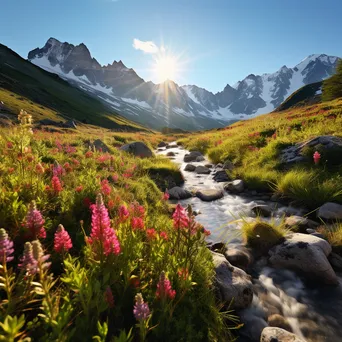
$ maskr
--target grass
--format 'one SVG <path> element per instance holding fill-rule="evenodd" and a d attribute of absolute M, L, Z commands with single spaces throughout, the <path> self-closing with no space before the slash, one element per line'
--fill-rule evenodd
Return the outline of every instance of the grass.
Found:
<path fill-rule="evenodd" d="M 248 188 L 263 191 L 273 191 L 291 200 L 295 200 L 313 210 L 327 201 L 342 203 L 341 186 L 342 163 L 340 157 L 341 153 L 340 149 L 327 149 L 323 146 L 317 148 L 321 154 L 321 160 L 319 165 L 315 165 L 312 156 L 315 151 L 306 148 L 303 153 L 307 158 L 307 162 L 286 166 L 281 163 L 280 152 L 285 148 L 321 135 L 331 135 L 342 137 L 342 99 L 337 99 L 329 102 L 319 103 L 267 114 L 245 121 L 241 121 L 222 129 L 199 132 L 190 135 L 180 136 L 179 141 L 187 148 L 198 149 L 207 154 L 213 163 L 223 163 L 227 160 L 233 161 L 235 167 L 232 173 L 233 177 L 243 179 Z"/>
<path fill-rule="evenodd" d="M 341 254 L 342 250 L 342 225 L 341 223 L 337 223 L 329 227 L 323 226 L 320 227 L 318 231 L 324 236 L 333 248 L 333 249 Z"/>

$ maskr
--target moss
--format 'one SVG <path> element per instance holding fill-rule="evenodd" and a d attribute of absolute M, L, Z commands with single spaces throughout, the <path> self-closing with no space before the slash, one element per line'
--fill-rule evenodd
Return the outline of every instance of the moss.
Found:
<path fill-rule="evenodd" d="M 242 227 L 242 232 L 245 243 L 250 247 L 257 251 L 257 252 L 264 253 L 266 252 L 275 245 L 281 242 L 285 235 L 286 231 L 282 225 L 269 224 L 258 219 L 256 221 L 250 222 L 245 222 Z"/>

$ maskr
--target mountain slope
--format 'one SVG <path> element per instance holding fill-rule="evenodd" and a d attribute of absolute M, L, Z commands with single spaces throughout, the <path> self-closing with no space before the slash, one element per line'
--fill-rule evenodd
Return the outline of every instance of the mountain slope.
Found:
<path fill-rule="evenodd" d="M 108 108 L 101 102 L 63 80 L 58 76 L 45 71 L 30 63 L 5 46 L 0 44 L 0 100 L 4 102 L 8 112 L 18 115 L 18 109 L 23 108 L 30 111 L 36 121 L 47 117 L 58 121 L 70 118 L 96 125 L 104 127 L 122 130 L 131 130 L 144 129 L 143 127 L 120 116 L 113 110 Z"/>
<path fill-rule="evenodd" d="M 50 38 L 42 49 L 38 48 L 29 52 L 28 59 L 33 63 L 48 71 L 55 73 L 105 102 L 122 115 L 154 128 L 160 128 L 164 126 L 175 127 L 186 129 L 205 129 L 219 127 L 238 120 L 248 118 L 272 111 L 280 105 L 285 99 L 302 86 L 325 79 L 333 74 L 336 68 L 338 57 L 323 55 L 310 55 L 293 68 L 284 66 L 274 73 L 259 75 L 251 74 L 234 86 L 227 85 L 222 91 L 215 94 L 195 85 L 179 86 L 171 80 L 157 85 L 151 82 L 146 82 L 136 74 L 134 70 L 126 67 L 121 61 L 102 66 L 93 58 L 85 45 L 81 44 L 76 46 Z"/>

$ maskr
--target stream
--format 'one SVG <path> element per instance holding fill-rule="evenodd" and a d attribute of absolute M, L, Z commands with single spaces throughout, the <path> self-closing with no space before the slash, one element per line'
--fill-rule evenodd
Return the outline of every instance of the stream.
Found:
<path fill-rule="evenodd" d="M 318 285 L 306 281 L 290 270 L 273 268 L 268 265 L 266 258 L 262 258 L 253 265 L 253 280 L 254 293 L 252 305 L 248 308 L 237 312 L 245 326 L 239 330 L 239 341 L 246 342 L 259 342 L 261 332 L 268 324 L 268 318 L 273 315 L 280 315 L 285 318 L 293 333 L 306 342 L 335 342 L 342 341 L 342 275 L 338 273 L 339 285 L 335 287 Z M 195 219 L 211 232 L 207 242 L 228 241 L 229 246 L 242 244 L 240 229 L 238 220 L 242 218 L 246 219 L 255 217 L 252 208 L 257 204 L 267 204 L 273 208 L 272 220 L 280 220 L 285 214 L 302 215 L 301 210 L 276 203 L 255 198 L 225 193 L 223 198 L 210 202 L 205 202 L 196 197 L 178 201 L 183 206 L 191 204 L 193 210 L 201 212 Z M 156 151 L 157 155 L 164 155 L 172 151 L 176 156 L 169 157 L 174 163 L 178 164 L 185 178 L 184 186 L 187 190 L 198 189 L 223 189 L 223 183 L 217 183 L 213 179 L 214 166 L 210 175 L 198 175 L 194 172 L 184 171 L 186 164 L 183 160 L 184 156 L 188 151 L 179 146 Z M 191 162 L 194 166 L 212 164 L 206 158 L 203 162 Z"/>

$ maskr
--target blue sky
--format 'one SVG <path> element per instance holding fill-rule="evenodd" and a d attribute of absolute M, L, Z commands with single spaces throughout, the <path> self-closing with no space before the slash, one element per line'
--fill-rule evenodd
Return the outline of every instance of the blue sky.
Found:
<path fill-rule="evenodd" d="M 336 0 L 174 0 L 61 0 L 57 1 L 43 0 L 1 0 L 0 27 L 0 42 L 26 58 L 28 52 L 34 48 L 43 46 L 48 38 L 52 37 L 75 44 L 85 43 L 95 58 L 102 64 L 107 64 L 120 59 L 129 67 L 134 68 L 140 76 L 146 80 L 159 81 L 152 71 L 155 53 L 147 53 L 133 47 L 133 42 L 136 38 L 136 47 L 145 48 L 144 42 L 149 41 L 149 52 L 165 48 L 165 54 L 178 57 L 179 70 L 174 80 L 181 85 L 186 84 L 195 84 L 214 92 L 222 90 L 227 83 L 232 85 L 250 73 L 259 74 L 276 71 L 284 64 L 291 68 L 309 54 L 320 53 L 342 56 L 342 25 L 340 19 L 342 11 L 342 1 Z"/>

